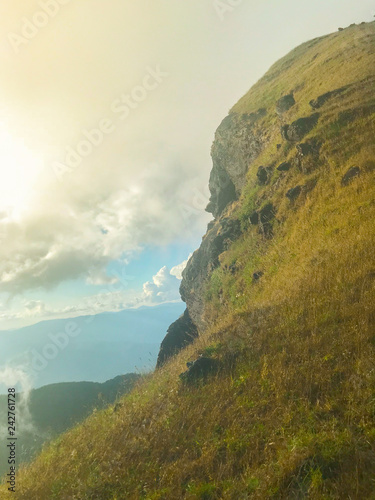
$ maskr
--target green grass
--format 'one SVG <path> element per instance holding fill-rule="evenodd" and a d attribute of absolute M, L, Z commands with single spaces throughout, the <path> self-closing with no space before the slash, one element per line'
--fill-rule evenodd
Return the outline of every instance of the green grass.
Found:
<path fill-rule="evenodd" d="M 270 109 L 262 124 L 270 126 L 268 147 L 249 169 L 247 183 L 238 202 L 225 215 L 240 219 L 245 233 L 220 256 L 220 266 L 212 274 L 206 289 L 205 312 L 210 327 L 192 344 L 155 374 L 150 374 L 123 402 L 123 406 L 116 413 L 112 408 L 97 413 L 44 450 L 34 463 L 19 473 L 16 499 L 234 499 L 374 499 L 375 457 L 375 185 L 374 114 L 369 114 L 345 125 L 336 123 L 340 112 L 360 106 L 369 107 L 373 102 L 374 80 L 362 83 L 374 70 L 374 23 L 352 28 L 302 45 L 272 67 L 269 73 L 233 108 L 233 112 L 250 112 L 264 106 Z M 288 122 L 310 113 L 308 100 L 348 83 L 354 84 L 342 98 L 329 101 L 321 110 L 321 120 L 308 137 L 316 137 L 324 142 L 312 173 L 295 170 L 275 175 L 266 187 L 256 185 L 257 166 L 285 161 L 295 155 L 294 147 L 275 148 L 281 142 L 278 118 L 272 110 L 278 97 L 294 89 L 298 105 L 287 113 Z M 202 354 L 221 360 L 222 370 L 205 383 L 187 386 L 178 379 L 187 362 Z M 246 221 L 250 213 L 271 201 L 277 210 L 273 238 L 265 238 Z M 313 180 L 317 185 L 291 204 L 284 194 L 292 187 Z M 341 187 L 341 178 L 353 164 L 361 167 L 362 175 L 345 188 Z M 252 273 L 263 269 L 262 279 L 253 283 Z M 11 498 L 3 487 L 0 498 Z M 235 262 L 235 273 L 228 269 Z"/>

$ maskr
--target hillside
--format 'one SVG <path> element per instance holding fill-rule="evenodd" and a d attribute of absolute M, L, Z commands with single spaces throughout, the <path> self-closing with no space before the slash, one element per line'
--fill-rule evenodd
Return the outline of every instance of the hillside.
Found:
<path fill-rule="evenodd" d="M 210 179 L 211 198 L 208 209 L 214 216 L 200 247 L 190 259 L 182 277 L 181 294 L 188 311 L 170 327 L 159 357 L 158 370 L 143 381 L 118 407 L 98 412 L 48 447 L 32 464 L 17 474 L 16 499 L 154 499 L 374 499 L 375 455 L 375 229 L 375 22 L 356 26 L 304 43 L 282 59 L 236 104 L 218 128 L 212 148 L 213 167 Z M 12 498 L 3 486 L 1 498 Z"/>
<path fill-rule="evenodd" d="M 22 451 L 18 456 L 18 463 L 27 462 L 41 449 L 44 442 L 49 441 L 68 429 L 82 421 L 92 413 L 94 409 L 102 409 L 115 402 L 118 398 L 131 391 L 135 384 L 141 377 L 137 374 L 126 374 L 102 383 L 86 382 L 76 382 L 53 384 L 30 391 L 27 407 L 22 402 L 21 393 L 16 400 L 19 401 L 17 416 L 17 446 Z M 0 453 L 0 474 L 4 476 L 9 470 L 7 459 L 6 438 L 2 435 L 0 441 L 1 448 Z M 0 417 L 2 423 L 7 421 L 7 395 L 0 395 Z"/>

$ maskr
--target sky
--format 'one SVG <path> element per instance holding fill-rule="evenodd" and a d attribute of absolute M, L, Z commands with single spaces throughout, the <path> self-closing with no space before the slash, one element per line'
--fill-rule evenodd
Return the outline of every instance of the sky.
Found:
<path fill-rule="evenodd" d="M 0 330 L 16 328 L 47 319 L 79 316 L 180 300 L 178 290 L 182 270 L 190 254 L 198 247 L 210 217 L 204 210 L 209 198 L 207 185 L 211 168 L 210 149 L 216 129 L 231 107 L 267 70 L 275 61 L 306 40 L 335 31 L 352 23 L 372 20 L 375 13 L 373 2 L 365 0 L 290 0 L 261 2 L 257 0 L 120 0 L 20 0 L 0 4 L 0 285 Z"/>

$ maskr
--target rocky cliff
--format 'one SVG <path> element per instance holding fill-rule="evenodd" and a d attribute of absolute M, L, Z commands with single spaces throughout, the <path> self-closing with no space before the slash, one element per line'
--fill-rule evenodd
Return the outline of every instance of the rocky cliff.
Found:
<path fill-rule="evenodd" d="M 345 32 L 315 39 L 299 47 L 272 67 L 269 71 L 239 102 L 230 112 L 217 129 L 211 151 L 213 165 L 209 182 L 211 197 L 206 210 L 214 215 L 214 219 L 209 225 L 201 245 L 190 259 L 184 272 L 180 290 L 181 297 L 186 304 L 190 320 L 188 327 L 184 317 L 173 324 L 161 349 L 159 357 L 163 362 L 195 338 L 188 333 L 192 328 L 201 334 L 207 326 L 205 301 L 208 283 L 214 271 L 221 266 L 220 257 L 241 236 L 248 226 L 256 226 L 261 239 L 272 239 L 273 227 L 280 219 L 275 201 L 283 206 L 283 196 L 293 205 L 300 199 L 305 199 L 324 175 L 324 169 L 314 176 L 326 160 L 329 134 L 371 115 L 375 111 L 373 69 L 360 62 L 372 50 L 374 41 L 374 23 L 349 27 Z M 334 61 L 352 57 L 351 52 L 355 53 L 358 68 L 354 73 L 345 70 L 345 65 L 326 78 Z M 238 266 L 234 263 L 226 266 L 226 271 L 235 276 Z M 257 281 L 263 275 L 263 271 L 254 269 L 253 281 Z M 331 57 L 323 56 L 327 45 L 331 47 Z M 353 172 L 358 176 L 361 168 L 355 165 Z M 245 187 L 252 192 L 250 197 L 243 193 Z M 348 39 L 353 41 L 352 47 L 348 48 Z M 223 300 L 218 289 L 219 303 Z"/>

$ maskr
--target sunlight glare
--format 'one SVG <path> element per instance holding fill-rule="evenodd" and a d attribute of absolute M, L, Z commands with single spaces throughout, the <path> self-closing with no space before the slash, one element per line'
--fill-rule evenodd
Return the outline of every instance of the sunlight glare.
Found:
<path fill-rule="evenodd" d="M 0 175 L 1 179 L 0 190 L 0 210 L 8 212 L 12 218 L 17 218 L 29 208 L 32 199 L 35 192 L 35 185 L 38 177 L 43 167 L 43 162 L 26 145 L 22 139 L 12 136 L 1 123 L 0 126 Z"/>

